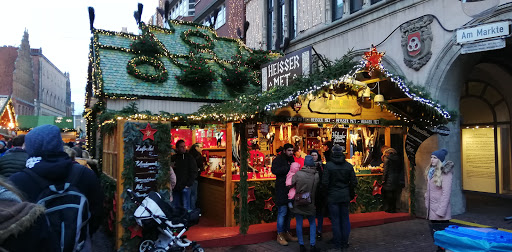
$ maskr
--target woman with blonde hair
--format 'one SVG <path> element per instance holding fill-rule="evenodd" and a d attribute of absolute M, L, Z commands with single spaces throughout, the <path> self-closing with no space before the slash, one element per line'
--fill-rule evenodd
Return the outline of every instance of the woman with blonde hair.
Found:
<path fill-rule="evenodd" d="M 454 166 L 452 161 L 445 161 L 445 158 L 448 153 L 446 149 L 442 149 L 433 152 L 431 156 L 431 161 L 425 172 L 427 183 L 427 189 L 425 193 L 425 205 L 427 209 L 427 219 L 430 220 L 431 233 L 432 237 L 435 231 L 442 230 L 448 226 L 451 218 L 451 208 L 450 204 L 452 180 L 453 174 L 452 170 Z M 445 251 L 441 248 L 438 248 L 438 251 Z"/>

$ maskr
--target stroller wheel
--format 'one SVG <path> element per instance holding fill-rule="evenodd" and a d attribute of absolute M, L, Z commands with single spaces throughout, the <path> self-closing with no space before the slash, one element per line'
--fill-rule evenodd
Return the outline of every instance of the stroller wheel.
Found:
<path fill-rule="evenodd" d="M 200 245 L 196 244 L 193 248 L 193 252 L 203 252 L 205 251 Z"/>
<path fill-rule="evenodd" d="M 154 248 L 150 251 L 153 252 L 166 252 L 168 251 L 164 248 L 160 247 L 155 247 L 157 248 Z"/>
<path fill-rule="evenodd" d="M 153 247 L 154 246 L 154 242 L 151 240 L 145 240 L 140 244 L 139 248 L 139 252 L 144 252 L 148 251 L 147 252 L 151 251 L 151 250 Z"/>

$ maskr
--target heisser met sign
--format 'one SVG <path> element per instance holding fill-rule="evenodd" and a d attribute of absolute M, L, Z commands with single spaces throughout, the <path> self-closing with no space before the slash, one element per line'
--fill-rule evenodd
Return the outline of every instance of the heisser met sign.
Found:
<path fill-rule="evenodd" d="M 310 46 L 289 54 L 270 63 L 263 65 L 261 70 L 262 74 L 262 91 L 266 91 L 271 89 L 277 86 L 288 86 L 291 81 L 297 76 L 302 75 L 309 75 L 310 71 L 311 57 L 312 56 L 311 51 L 312 48 Z"/>

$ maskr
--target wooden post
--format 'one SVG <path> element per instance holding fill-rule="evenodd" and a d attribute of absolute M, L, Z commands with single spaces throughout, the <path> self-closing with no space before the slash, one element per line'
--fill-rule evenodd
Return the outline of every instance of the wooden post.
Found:
<path fill-rule="evenodd" d="M 117 169 L 116 176 L 117 183 L 116 184 L 116 192 L 115 196 L 116 204 L 116 219 L 115 226 L 116 234 L 117 238 L 115 244 L 117 250 L 121 247 L 121 238 L 124 232 L 124 230 L 121 224 L 121 220 L 124 214 L 122 209 L 123 201 L 121 195 L 124 191 L 122 173 L 124 169 L 124 140 L 123 136 L 125 120 L 117 120 L 117 135 L 115 138 L 117 150 L 117 167 L 113 167 L 113 169 Z"/>
<path fill-rule="evenodd" d="M 391 129 L 390 127 L 386 127 L 385 130 L 385 145 L 391 147 L 391 136 L 390 129 Z"/>
<path fill-rule="evenodd" d="M 232 180 L 232 147 L 233 149 L 232 142 L 232 137 L 233 123 L 228 123 L 226 126 L 226 147 L 225 152 L 226 150 L 225 179 L 225 210 L 226 208 L 225 215 L 225 226 L 228 227 L 234 226 L 233 221 L 234 223 L 234 214 L 233 210 L 234 208 L 232 198 L 232 189 L 233 185 Z"/>

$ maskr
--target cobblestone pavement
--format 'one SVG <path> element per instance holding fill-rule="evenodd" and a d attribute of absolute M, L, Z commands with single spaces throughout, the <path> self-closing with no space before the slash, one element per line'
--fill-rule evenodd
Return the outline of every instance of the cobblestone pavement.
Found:
<path fill-rule="evenodd" d="M 383 252 L 391 251 L 402 252 L 420 251 L 424 252 L 435 251 L 437 247 L 433 244 L 427 221 L 422 219 L 415 219 L 410 221 L 405 221 L 376 226 L 352 229 L 349 241 L 350 247 L 344 251 L 359 251 L 370 252 L 374 251 Z M 231 247 L 207 248 L 206 251 L 211 252 L 222 252 L 226 251 L 235 252 L 241 251 L 254 252 L 274 252 L 299 251 L 299 246 L 297 242 L 293 242 L 286 246 L 278 245 L 276 241 L 270 241 L 264 243 L 249 245 Z M 332 232 L 324 233 L 323 241 L 318 242 L 317 247 L 322 251 L 333 251 L 333 245 L 326 242 L 332 238 Z M 305 236 L 304 239 L 307 249 L 309 250 L 309 236 Z"/>

